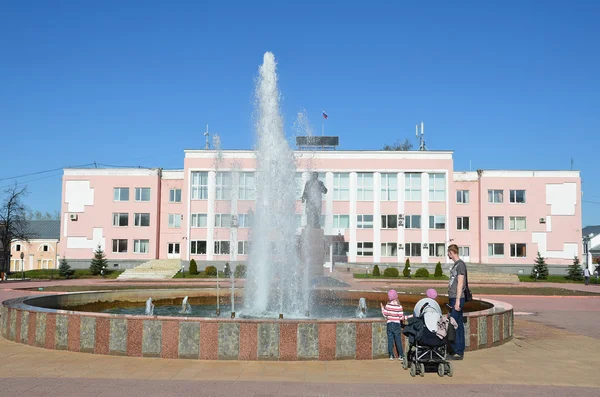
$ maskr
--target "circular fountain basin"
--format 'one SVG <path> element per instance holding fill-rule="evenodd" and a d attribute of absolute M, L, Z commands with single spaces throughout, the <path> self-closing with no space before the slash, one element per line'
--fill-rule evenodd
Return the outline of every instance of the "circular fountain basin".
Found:
<path fill-rule="evenodd" d="M 319 303 L 309 317 L 289 318 L 243 318 L 243 309 L 232 318 L 229 303 L 229 294 L 220 296 L 220 316 L 216 316 L 216 289 L 166 289 L 162 290 L 130 290 L 72 293 L 18 298 L 3 302 L 1 310 L 1 333 L 6 339 L 40 347 L 101 354 L 173 358 L 253 360 L 306 360 L 373 359 L 387 357 L 387 341 L 386 324 L 380 313 L 379 304 L 387 300 L 387 292 L 316 290 L 316 299 Z M 513 334 L 513 310 L 511 305 L 493 300 L 475 300 L 465 305 L 465 343 L 468 351 L 495 346 L 510 340 Z M 400 294 L 400 301 L 407 312 L 411 312 L 416 302 L 426 296 Z M 361 297 L 367 301 L 367 318 L 351 318 Z M 178 314 L 184 295 L 192 306 L 192 315 Z M 151 296 L 155 307 L 153 316 L 144 315 L 145 301 Z M 243 308 L 243 290 L 236 290 L 235 307 Z M 441 295 L 437 300 L 441 307 L 449 300 Z M 194 318 L 194 312 L 208 315 Z"/>

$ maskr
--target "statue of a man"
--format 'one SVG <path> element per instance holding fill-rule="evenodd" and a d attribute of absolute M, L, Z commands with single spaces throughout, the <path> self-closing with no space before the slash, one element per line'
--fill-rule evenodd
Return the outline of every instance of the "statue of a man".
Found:
<path fill-rule="evenodd" d="M 314 171 L 311 175 L 311 179 L 306 182 L 302 198 L 303 204 L 306 200 L 306 205 L 307 223 L 309 227 L 320 229 L 320 220 L 322 204 L 322 194 L 327 194 L 327 189 L 323 183 L 323 182 L 318 179 L 318 173 Z"/>

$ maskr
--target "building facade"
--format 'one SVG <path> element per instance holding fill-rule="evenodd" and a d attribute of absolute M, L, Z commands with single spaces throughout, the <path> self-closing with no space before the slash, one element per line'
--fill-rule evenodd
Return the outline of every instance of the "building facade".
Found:
<path fill-rule="evenodd" d="M 454 172 L 452 151 L 393 152 L 389 151 L 295 151 L 297 171 L 289 187 L 295 189 L 297 198 L 295 221 L 299 231 L 306 222 L 300 197 L 309 172 L 318 172 L 329 192 L 323 196 L 322 224 L 336 262 L 401 264 L 408 258 L 414 263 L 447 262 L 446 247 L 453 243 L 459 246 L 461 255 L 467 262 L 500 265 L 532 264 L 539 251 L 549 264 L 566 265 L 582 255 L 581 229 L 581 183 L 578 171 L 496 171 Z M 102 246 L 112 266 L 126 268 L 154 258 L 222 262 L 244 262 L 247 258 L 255 196 L 256 160 L 254 151 L 185 150 L 184 170 L 167 171 L 159 169 L 64 169 L 60 253 L 71 261 L 89 261 L 96 246 Z"/>
<path fill-rule="evenodd" d="M 60 228 L 60 220 L 28 220 L 25 225 L 26 229 L 26 234 L 30 237 L 29 241 L 20 241 L 16 240 L 11 243 L 11 248 L 10 271 L 13 272 L 44 269 L 54 269 L 58 268 L 58 260 Z M 21 253 L 23 253 L 23 259 L 21 259 Z"/>

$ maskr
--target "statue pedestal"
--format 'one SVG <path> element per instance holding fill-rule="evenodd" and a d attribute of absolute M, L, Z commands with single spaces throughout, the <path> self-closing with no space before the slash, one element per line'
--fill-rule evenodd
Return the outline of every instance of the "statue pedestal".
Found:
<path fill-rule="evenodd" d="M 301 233 L 301 245 L 302 249 L 301 254 L 304 260 L 300 261 L 303 265 L 308 263 L 308 273 L 310 278 L 317 276 L 324 276 L 324 264 L 326 260 L 325 255 L 325 245 L 324 232 L 322 228 L 316 229 L 317 228 L 305 227 Z"/>

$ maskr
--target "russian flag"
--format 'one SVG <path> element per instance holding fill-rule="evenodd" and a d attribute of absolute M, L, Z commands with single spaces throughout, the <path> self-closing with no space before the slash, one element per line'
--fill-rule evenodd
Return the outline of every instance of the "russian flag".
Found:
<path fill-rule="evenodd" d="M 323 118 L 327 119 L 328 117 L 327 113 L 324 111 L 322 112 Z"/>

